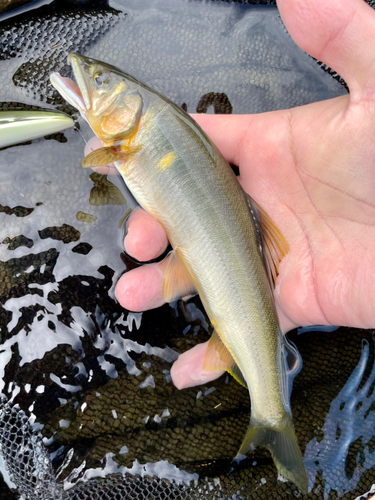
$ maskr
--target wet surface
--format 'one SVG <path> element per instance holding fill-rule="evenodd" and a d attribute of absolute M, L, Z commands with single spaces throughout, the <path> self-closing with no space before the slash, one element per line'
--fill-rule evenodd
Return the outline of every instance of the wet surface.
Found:
<path fill-rule="evenodd" d="M 3 13 L 19 7 L 32 1 L 33 0 L 1 0 L 0 3 L 0 13 Z"/>
<path fill-rule="evenodd" d="M 179 353 L 210 337 L 210 329 L 198 297 L 140 315 L 121 309 L 115 300 L 114 287 L 122 272 L 136 266 L 122 251 L 126 217 L 135 205 L 118 175 L 105 176 L 80 168 L 85 144 L 92 134 L 81 120 L 75 130 L 0 150 L 0 390 L 31 417 L 28 423 L 8 408 L 0 420 L 20 418 L 22 432 L 32 451 L 38 442 L 33 433 L 41 434 L 55 473 L 67 489 L 64 498 L 115 498 L 115 494 L 137 498 L 152 494 L 154 498 L 290 498 L 301 495 L 293 485 L 280 481 L 270 456 L 258 449 L 233 471 L 232 458 L 236 455 L 250 418 L 248 392 L 228 376 L 201 387 L 178 391 L 170 380 L 169 369 Z M 289 107 L 346 93 L 346 89 L 294 45 L 281 23 L 275 6 L 178 1 L 145 1 L 140 10 L 137 2 L 92 2 L 88 5 L 71 2 L 56 2 L 0 22 L 1 109 L 48 106 L 72 112 L 56 95 L 46 81 L 51 71 L 68 72 L 65 55 L 73 50 L 118 65 L 164 93 L 189 111 L 216 112 L 255 112 Z M 375 447 L 374 340 L 372 331 L 341 329 L 331 333 L 313 332 L 291 336 L 302 356 L 305 365 L 293 384 L 292 407 L 297 436 L 305 457 L 311 498 L 352 499 L 369 491 L 375 481 Z M 47 464 L 34 465 L 26 458 L 26 465 L 43 472 L 44 499 L 57 484 Z M 6 464 L 16 462 L 8 449 L 0 427 L 0 450 Z M 2 482 L 0 498 L 19 498 L 19 494 L 10 488 Z"/>
<path fill-rule="evenodd" d="M 208 94 L 216 93 L 216 109 L 221 112 L 228 110 L 228 100 L 234 113 L 257 112 L 296 106 L 346 93 L 345 88 L 321 69 L 315 62 L 294 44 L 284 27 L 274 5 L 260 6 L 218 1 L 213 2 L 160 0 L 138 2 L 133 0 L 106 3 L 92 2 L 88 5 L 71 2 L 53 2 L 22 16 L 0 21 L 0 57 L 3 61 L 1 100 L 45 104 L 62 103 L 61 99 L 48 83 L 49 73 L 56 71 L 66 74 L 70 71 L 66 63 L 66 56 L 71 52 L 77 52 L 115 65 L 148 84 L 191 112 L 202 106 L 200 102 Z"/>

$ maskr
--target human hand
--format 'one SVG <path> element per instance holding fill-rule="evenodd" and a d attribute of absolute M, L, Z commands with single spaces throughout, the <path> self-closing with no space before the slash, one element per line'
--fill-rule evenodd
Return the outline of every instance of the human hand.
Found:
<path fill-rule="evenodd" d="M 290 246 L 290 252 L 282 261 L 275 291 L 275 301 L 281 326 L 284 332 L 298 325 L 334 324 L 365 328 L 374 327 L 375 281 L 372 276 L 375 265 L 375 136 L 373 129 L 375 113 L 375 12 L 362 0 L 314 0 L 279 0 L 278 6 L 286 27 L 298 45 L 312 56 L 334 68 L 349 84 L 350 95 L 289 110 L 256 115 L 193 116 L 229 161 L 239 166 L 241 185 L 268 213 L 281 230 Z M 163 272 L 166 266 L 164 262 L 149 264 L 126 273 L 118 282 L 116 292 L 119 302 L 127 309 L 138 311 L 160 306 L 163 302 Z M 163 228 L 140 208 L 129 219 L 125 247 L 128 253 L 141 261 L 153 259 L 165 250 L 167 239 Z M 201 372 L 206 349 L 203 344 L 182 355 L 172 368 L 172 377 L 178 388 L 194 385 L 216 377 L 219 373 Z"/>

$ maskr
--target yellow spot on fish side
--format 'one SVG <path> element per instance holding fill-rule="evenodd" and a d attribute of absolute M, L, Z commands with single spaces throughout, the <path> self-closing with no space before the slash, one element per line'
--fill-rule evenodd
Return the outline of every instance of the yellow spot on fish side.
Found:
<path fill-rule="evenodd" d="M 176 153 L 172 151 L 163 156 L 158 162 L 156 166 L 157 169 L 161 171 L 166 169 L 169 168 L 176 159 L 177 157 Z"/>

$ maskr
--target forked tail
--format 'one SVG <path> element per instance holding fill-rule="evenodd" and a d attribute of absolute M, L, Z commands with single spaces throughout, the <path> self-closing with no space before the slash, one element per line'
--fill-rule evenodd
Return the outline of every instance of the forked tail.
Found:
<path fill-rule="evenodd" d="M 237 458 L 244 455 L 249 451 L 257 447 L 264 447 L 269 450 L 276 466 L 281 475 L 296 484 L 302 493 L 306 495 L 308 488 L 308 481 L 303 459 L 294 430 L 291 418 L 288 414 L 287 423 L 281 428 L 263 427 L 259 424 L 251 420 L 247 433 L 239 451 Z"/>

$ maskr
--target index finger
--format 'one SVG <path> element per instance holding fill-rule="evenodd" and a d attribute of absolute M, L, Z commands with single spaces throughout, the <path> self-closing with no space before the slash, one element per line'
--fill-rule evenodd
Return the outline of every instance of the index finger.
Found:
<path fill-rule="evenodd" d="M 192 118 L 200 125 L 214 143 L 219 147 L 220 151 L 229 163 L 239 165 L 239 153 L 241 144 L 243 140 L 248 132 L 249 127 L 255 124 L 254 120 L 257 115 L 218 115 L 196 114 L 191 114 Z"/>

